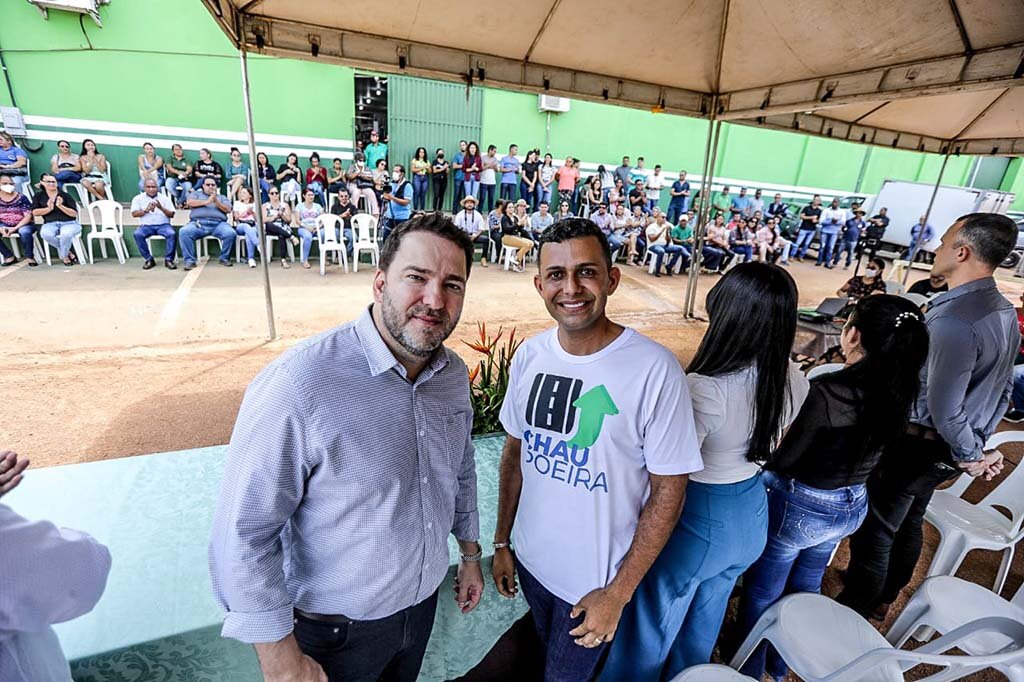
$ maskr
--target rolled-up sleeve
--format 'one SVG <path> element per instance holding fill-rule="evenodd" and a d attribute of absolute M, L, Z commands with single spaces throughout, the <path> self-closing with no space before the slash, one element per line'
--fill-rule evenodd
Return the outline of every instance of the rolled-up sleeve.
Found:
<path fill-rule="evenodd" d="M 977 344 L 973 330 L 969 325 L 953 317 L 943 316 L 931 320 L 928 326 L 930 339 L 927 380 L 927 405 L 934 427 L 949 446 L 953 458 L 958 461 L 976 461 L 982 457 L 983 438 L 972 429 L 964 404 L 977 354 Z"/>
<path fill-rule="evenodd" d="M 215 599 L 227 611 L 222 635 L 250 643 L 280 641 L 293 630 L 293 605 L 285 585 L 281 532 L 301 501 L 305 484 L 311 470 L 302 399 L 290 374 L 280 366 L 272 365 L 257 377 L 246 391 L 230 442 L 226 469 L 214 520 L 209 551 L 209 566 Z"/>
<path fill-rule="evenodd" d="M 479 537 L 479 520 L 477 494 L 477 480 L 475 462 L 475 452 L 472 440 L 472 411 L 467 413 L 466 439 L 463 458 L 458 476 L 458 490 L 455 503 L 455 512 L 452 532 L 458 540 L 467 541 L 477 541 Z"/>

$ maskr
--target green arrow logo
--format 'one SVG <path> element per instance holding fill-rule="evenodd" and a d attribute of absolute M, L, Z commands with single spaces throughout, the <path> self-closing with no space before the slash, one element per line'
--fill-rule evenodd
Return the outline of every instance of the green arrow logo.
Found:
<path fill-rule="evenodd" d="M 598 385 L 578 397 L 572 405 L 580 410 L 578 430 L 572 440 L 568 441 L 568 444 L 580 448 L 587 448 L 593 445 L 600 435 L 605 415 L 617 415 L 619 411 L 604 385 Z"/>

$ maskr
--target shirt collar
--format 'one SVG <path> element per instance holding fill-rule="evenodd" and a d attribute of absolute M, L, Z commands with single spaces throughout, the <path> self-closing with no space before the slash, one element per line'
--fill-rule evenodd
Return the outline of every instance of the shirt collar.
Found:
<path fill-rule="evenodd" d="M 367 360 L 371 376 L 378 376 L 392 369 L 396 369 L 402 376 L 406 376 L 405 368 L 395 357 L 384 341 L 373 320 L 372 313 L 372 304 L 361 313 L 355 324 L 355 330 Z M 449 361 L 445 347 L 441 345 L 435 352 L 427 366 L 418 379 L 424 381 L 446 367 Z"/>
<path fill-rule="evenodd" d="M 930 301 L 928 307 L 929 311 L 933 310 L 938 306 L 947 303 L 960 297 L 973 292 L 996 288 L 994 277 L 985 277 L 956 287 L 938 295 Z"/>

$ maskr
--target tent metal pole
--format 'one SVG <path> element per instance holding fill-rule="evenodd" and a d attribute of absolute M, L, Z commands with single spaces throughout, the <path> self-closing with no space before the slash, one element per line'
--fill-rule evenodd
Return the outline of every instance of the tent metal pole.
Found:
<path fill-rule="evenodd" d="M 269 258 L 265 228 L 262 211 L 262 206 L 258 173 L 257 154 L 255 142 L 252 110 L 247 62 L 247 54 L 244 41 L 240 41 L 240 53 L 242 91 L 245 110 L 250 160 L 251 182 L 260 251 L 262 255 L 262 274 L 266 308 L 269 340 L 273 341 L 277 337 L 276 332 L 271 288 L 269 274 Z M 249 254 L 251 259 L 256 254 Z"/>
<path fill-rule="evenodd" d="M 924 215 L 925 219 L 924 224 L 927 225 L 938 192 L 940 188 L 944 173 L 951 151 L 951 146 L 944 156 L 933 191 Z M 912 265 L 917 254 L 920 250 L 922 245 L 919 239 L 913 250 L 908 255 L 908 263 L 903 275 L 902 282 L 905 289 Z"/>
<path fill-rule="evenodd" d="M 718 138 L 721 123 L 715 119 L 713 113 L 711 118 L 706 142 L 705 159 L 701 183 L 700 202 L 696 220 L 697 224 L 693 227 L 694 239 L 694 249 L 692 254 L 684 306 L 684 312 L 687 317 L 693 317 L 698 279 L 705 236 L 704 227 L 707 222 L 711 204 L 711 191 L 715 161 L 717 156 Z M 713 112 L 718 108 L 716 102 Z"/>

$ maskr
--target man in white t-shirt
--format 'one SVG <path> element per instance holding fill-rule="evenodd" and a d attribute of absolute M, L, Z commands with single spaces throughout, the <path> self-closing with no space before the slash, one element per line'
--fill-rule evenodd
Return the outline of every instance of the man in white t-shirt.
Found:
<path fill-rule="evenodd" d="M 653 174 L 647 177 L 646 182 L 646 197 L 649 211 L 653 211 L 660 203 L 661 192 L 665 184 L 665 179 L 662 174 L 660 165 L 655 165 Z"/>
<path fill-rule="evenodd" d="M 173 204 L 167 196 L 159 192 L 156 180 L 148 177 L 144 182 L 143 192 L 133 198 L 130 208 L 131 215 L 139 219 L 139 227 L 135 230 L 133 237 L 140 254 L 144 259 L 143 269 L 148 270 L 156 265 L 148 244 L 148 239 L 155 236 L 162 237 L 166 243 L 164 262 L 166 269 L 176 269 L 175 260 L 177 237 L 176 233 L 170 222 L 176 212 Z"/>
<path fill-rule="evenodd" d="M 654 254 L 654 265 L 653 272 L 656 277 L 661 277 L 661 268 L 665 254 L 669 253 L 669 261 L 666 267 L 666 275 L 671 276 L 679 259 L 683 258 L 683 267 L 689 267 L 689 259 L 682 246 L 672 243 L 669 237 L 672 226 L 665 218 L 659 208 L 655 207 L 652 212 L 654 220 L 646 229 L 645 233 L 648 250 Z"/>
<path fill-rule="evenodd" d="M 540 240 L 535 286 L 558 327 L 527 340 L 513 357 L 509 386 L 499 418 L 508 435 L 502 459 L 493 577 L 501 595 L 515 597 L 517 571 L 544 653 L 546 680 L 584 681 L 593 679 L 617 627 L 622 610 L 669 537 L 680 514 L 688 474 L 702 468 L 689 393 L 683 370 L 670 351 L 635 331 L 612 322 L 605 315 L 606 301 L 619 284 L 620 271 L 611 264 L 609 245 L 598 227 L 588 219 L 559 220 Z"/>

